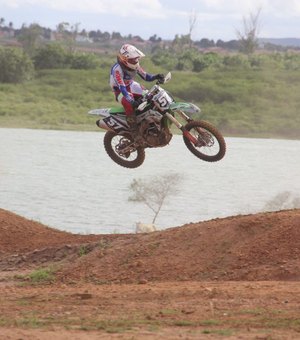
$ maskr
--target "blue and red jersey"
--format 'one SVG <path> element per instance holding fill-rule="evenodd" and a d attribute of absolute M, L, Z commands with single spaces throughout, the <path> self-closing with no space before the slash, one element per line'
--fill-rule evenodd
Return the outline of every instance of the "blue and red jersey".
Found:
<path fill-rule="evenodd" d="M 136 70 L 130 70 L 124 69 L 118 62 L 113 65 L 111 69 L 110 80 L 110 85 L 114 92 L 117 94 L 121 92 L 128 102 L 132 102 L 134 101 L 133 97 L 128 90 L 133 81 L 135 76 L 138 75 L 145 81 L 151 81 L 155 80 L 154 75 L 150 74 L 145 71 L 140 67 Z"/>

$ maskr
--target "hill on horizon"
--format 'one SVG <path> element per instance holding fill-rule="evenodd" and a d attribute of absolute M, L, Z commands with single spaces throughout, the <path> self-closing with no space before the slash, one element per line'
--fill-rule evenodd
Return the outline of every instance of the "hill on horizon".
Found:
<path fill-rule="evenodd" d="M 300 47 L 300 38 L 259 38 L 259 42 L 262 43 L 269 43 L 285 47 Z"/>

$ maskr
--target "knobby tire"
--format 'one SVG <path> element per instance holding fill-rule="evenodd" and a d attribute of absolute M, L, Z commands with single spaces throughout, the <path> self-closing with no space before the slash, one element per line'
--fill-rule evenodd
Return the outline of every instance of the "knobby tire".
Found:
<path fill-rule="evenodd" d="M 137 155 L 135 159 L 131 160 L 127 160 L 118 155 L 115 151 L 112 145 L 112 141 L 115 136 L 117 136 L 117 134 L 111 131 L 109 131 L 105 133 L 104 140 L 104 147 L 109 157 L 117 164 L 126 168 L 136 168 L 138 167 L 144 162 L 145 158 L 145 152 L 144 148 L 140 147 L 136 148 Z"/>
<path fill-rule="evenodd" d="M 213 155 L 208 155 L 201 152 L 201 146 L 198 150 L 195 146 L 186 136 L 183 136 L 184 142 L 187 148 L 197 157 L 205 161 L 210 162 L 215 162 L 221 160 L 224 156 L 226 152 L 226 143 L 223 136 L 222 135 L 218 130 L 218 129 L 211 124 L 205 121 L 193 121 L 185 125 L 185 129 L 189 131 L 196 128 L 203 128 L 203 129 L 208 131 L 216 140 L 217 141 L 219 146 L 219 150 L 217 154 Z"/>

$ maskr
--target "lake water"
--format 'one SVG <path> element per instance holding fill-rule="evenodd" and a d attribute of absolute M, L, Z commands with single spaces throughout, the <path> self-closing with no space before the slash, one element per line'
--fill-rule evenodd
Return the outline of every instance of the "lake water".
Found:
<path fill-rule="evenodd" d="M 228 151 L 223 160 L 215 163 L 207 163 L 198 159 L 185 147 L 181 136 L 174 136 L 169 146 L 162 148 L 146 150 L 146 160 L 141 167 L 134 169 L 126 169 L 114 163 L 105 152 L 102 141 L 104 132 L 72 132 L 1 128 L 0 133 L 0 207 L 55 228 L 76 233 L 126 233 L 135 232 L 135 222 L 151 223 L 154 214 L 145 205 L 127 200 L 132 193 L 129 188 L 134 179 L 145 180 L 170 173 L 178 173 L 184 177 L 178 185 L 179 192 L 174 196 L 169 196 L 156 221 L 157 228 L 162 229 L 215 218 L 261 211 L 266 203 L 282 192 L 288 191 L 296 196 L 300 196 L 300 141 L 262 139 L 226 138 Z"/>

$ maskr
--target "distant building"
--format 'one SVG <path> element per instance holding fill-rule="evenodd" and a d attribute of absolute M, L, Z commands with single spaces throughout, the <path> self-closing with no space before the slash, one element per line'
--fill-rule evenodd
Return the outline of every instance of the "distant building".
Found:
<path fill-rule="evenodd" d="M 75 39 L 76 42 L 80 43 L 84 43 L 88 42 L 89 43 L 93 43 L 93 40 L 90 38 L 86 36 L 81 35 L 77 35 Z"/>

